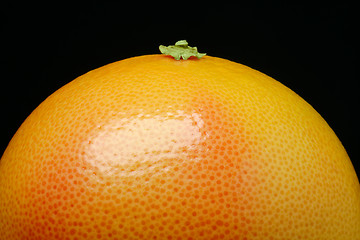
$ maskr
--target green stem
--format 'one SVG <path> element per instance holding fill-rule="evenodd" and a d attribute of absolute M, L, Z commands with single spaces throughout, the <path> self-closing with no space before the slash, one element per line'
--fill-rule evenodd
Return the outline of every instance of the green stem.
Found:
<path fill-rule="evenodd" d="M 173 56 L 175 60 L 179 60 L 182 58 L 186 61 L 189 57 L 194 56 L 200 59 L 202 57 L 207 54 L 205 53 L 199 53 L 197 49 L 197 47 L 192 47 L 188 46 L 188 44 L 186 40 L 180 40 L 175 43 L 175 45 L 171 45 L 167 47 L 162 45 L 158 46 L 162 54 Z"/>

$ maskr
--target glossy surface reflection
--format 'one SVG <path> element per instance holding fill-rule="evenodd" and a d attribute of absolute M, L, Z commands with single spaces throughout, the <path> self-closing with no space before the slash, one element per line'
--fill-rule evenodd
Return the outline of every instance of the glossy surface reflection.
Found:
<path fill-rule="evenodd" d="M 164 160 L 176 158 L 183 162 L 187 157 L 188 152 L 199 147 L 208 137 L 203 128 L 204 124 L 200 114 L 194 113 L 190 115 L 179 110 L 174 113 L 168 113 L 164 115 L 139 114 L 129 119 L 113 119 L 105 124 L 98 127 L 85 143 L 86 146 L 84 150 L 87 155 L 86 161 L 102 172 L 112 174 L 123 171 L 126 169 L 132 169 L 132 172 L 126 171 L 126 174 L 135 175 L 142 174 L 142 170 L 151 171 L 151 168 L 155 168 L 158 163 Z"/>

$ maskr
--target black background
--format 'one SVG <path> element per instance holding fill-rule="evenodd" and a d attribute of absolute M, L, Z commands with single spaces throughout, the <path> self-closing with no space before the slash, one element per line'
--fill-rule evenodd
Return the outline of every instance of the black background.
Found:
<path fill-rule="evenodd" d="M 200 52 L 205 52 L 209 55 L 229 59 L 249 66 L 267 74 L 289 87 L 301 96 L 317 110 L 334 130 L 346 149 L 359 175 L 360 156 L 359 151 L 359 78 L 356 72 L 358 56 L 355 56 L 355 38 L 358 27 L 355 6 L 343 1 L 327 5 L 285 4 L 277 3 L 267 4 L 263 3 L 253 4 L 240 2 L 229 4 L 207 1 L 206 5 L 181 2 L 174 4 L 156 4 L 155 2 L 91 1 L 73 3 L 50 1 L 38 3 L 33 1 L 22 2 L 13 1 L 0 6 L 1 24 L 1 99 L 0 152 L 4 151 L 13 134 L 29 114 L 49 95 L 78 76 L 108 63 L 139 55 L 158 53 L 158 46 L 173 44 L 178 40 L 186 39 L 191 46 L 197 46 Z"/>

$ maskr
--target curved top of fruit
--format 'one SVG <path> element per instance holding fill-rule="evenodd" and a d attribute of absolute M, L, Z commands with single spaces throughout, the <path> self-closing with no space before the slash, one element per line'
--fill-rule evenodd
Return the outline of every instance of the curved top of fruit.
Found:
<path fill-rule="evenodd" d="M 158 46 L 161 53 L 167 55 L 171 55 L 175 60 L 179 60 L 182 58 L 185 60 L 192 56 L 197 56 L 195 57 L 200 58 L 207 54 L 205 53 L 199 53 L 197 49 L 197 47 L 191 47 L 189 46 L 187 41 L 185 40 L 180 40 L 175 43 L 175 45 L 164 46 L 162 45 Z"/>

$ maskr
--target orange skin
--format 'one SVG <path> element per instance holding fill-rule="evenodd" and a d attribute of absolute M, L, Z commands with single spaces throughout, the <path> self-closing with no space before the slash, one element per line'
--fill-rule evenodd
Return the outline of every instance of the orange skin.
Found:
<path fill-rule="evenodd" d="M 348 155 L 333 131 L 315 110 L 295 93 L 270 77 L 243 65 L 222 59 L 208 56 L 177 61 L 164 55 L 146 55 L 113 63 L 87 73 L 64 86 L 49 97 L 26 119 L 9 144 L 0 162 L 0 240 L 31 239 L 242 239 L 323 239 L 360 240 L 360 185 Z"/>

